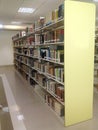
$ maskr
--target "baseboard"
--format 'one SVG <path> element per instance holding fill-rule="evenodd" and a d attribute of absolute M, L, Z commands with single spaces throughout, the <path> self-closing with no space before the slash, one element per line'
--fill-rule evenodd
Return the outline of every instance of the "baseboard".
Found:
<path fill-rule="evenodd" d="M 10 67 L 15 65 L 13 64 L 9 64 L 11 65 L 0 65 L 0 67 Z"/>

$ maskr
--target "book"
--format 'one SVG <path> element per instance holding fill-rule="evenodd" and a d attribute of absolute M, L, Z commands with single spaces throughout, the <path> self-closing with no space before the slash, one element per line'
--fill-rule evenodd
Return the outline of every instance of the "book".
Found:
<path fill-rule="evenodd" d="M 35 86 L 36 84 L 36 82 L 34 80 L 30 78 L 30 85 Z"/>
<path fill-rule="evenodd" d="M 43 87 L 46 88 L 47 86 L 48 79 L 45 77 L 43 77 L 42 82 Z"/>
<path fill-rule="evenodd" d="M 37 72 L 36 71 L 35 76 L 36 81 L 38 81 L 38 79 L 39 73 Z"/>
<path fill-rule="evenodd" d="M 44 48 L 46 47 L 42 48 L 40 48 L 40 54 L 41 58 L 46 58 L 50 57 L 50 51 L 49 47 Z"/>
<path fill-rule="evenodd" d="M 51 93 L 55 94 L 56 88 L 56 82 L 51 80 L 49 80 L 47 86 L 47 91 L 48 89 Z"/>
<path fill-rule="evenodd" d="M 35 37 L 33 36 L 31 36 L 27 38 L 27 44 L 30 45 L 34 45 L 35 41 Z"/>
<path fill-rule="evenodd" d="M 39 69 L 39 62 L 38 61 L 34 61 L 34 67 L 37 69 Z"/>
<path fill-rule="evenodd" d="M 34 60 L 31 58 L 29 58 L 28 63 L 29 66 L 34 67 Z"/>
<path fill-rule="evenodd" d="M 32 56 L 33 56 L 33 54 L 34 48 L 29 48 L 27 54 L 27 55 Z"/>
<path fill-rule="evenodd" d="M 31 70 L 31 76 L 35 78 L 35 74 L 37 73 L 36 70 Z"/>
<path fill-rule="evenodd" d="M 64 29 L 59 29 L 58 32 L 58 36 L 59 42 L 64 42 Z"/>
<path fill-rule="evenodd" d="M 64 83 L 64 68 L 61 68 L 61 74 L 60 72 L 61 82 Z"/>
<path fill-rule="evenodd" d="M 34 48 L 33 52 L 33 56 L 38 57 L 39 57 L 39 51 L 41 51 L 37 48 Z"/>
<path fill-rule="evenodd" d="M 19 37 L 27 36 L 26 35 L 26 31 L 20 31 L 19 33 Z"/>
<path fill-rule="evenodd" d="M 62 5 L 59 5 L 58 12 L 58 18 L 61 19 L 64 17 L 64 4 L 60 4 Z"/>
<path fill-rule="evenodd" d="M 48 69 L 49 67 L 47 63 L 41 63 L 39 67 L 40 71 L 47 73 L 48 73 Z"/>
<path fill-rule="evenodd" d="M 64 117 L 64 106 L 63 106 L 58 102 L 55 100 L 54 103 L 54 109 L 57 114 L 62 117 L 63 115 Z"/>
<path fill-rule="evenodd" d="M 50 41 L 51 43 L 55 42 L 55 31 L 54 30 L 50 32 Z"/>
<path fill-rule="evenodd" d="M 38 76 L 38 80 L 39 84 L 43 86 L 43 78 L 45 77 L 39 74 Z"/>
<path fill-rule="evenodd" d="M 56 50 L 55 49 L 51 49 L 50 52 L 50 56 L 51 60 L 55 61 L 56 59 Z"/>
<path fill-rule="evenodd" d="M 64 63 L 64 50 L 57 50 L 56 54 L 56 58 L 58 62 L 63 63 Z"/>
<path fill-rule="evenodd" d="M 49 74 L 54 76 L 55 72 L 54 74 L 54 66 L 50 65 L 48 71 Z"/>
<path fill-rule="evenodd" d="M 54 70 L 54 75 L 56 79 L 62 82 L 63 82 L 64 76 L 64 68 L 60 67 L 55 67 Z"/>
<path fill-rule="evenodd" d="M 26 55 L 28 54 L 28 49 L 26 48 L 23 49 L 23 54 Z"/>
<path fill-rule="evenodd" d="M 40 34 L 35 34 L 35 45 L 40 44 Z"/>
<path fill-rule="evenodd" d="M 55 21 L 55 11 L 53 9 L 52 14 L 52 21 Z"/>
<path fill-rule="evenodd" d="M 28 64 L 28 58 L 27 57 L 23 57 L 23 62 L 26 64 Z"/>
<path fill-rule="evenodd" d="M 44 34 L 40 34 L 40 44 L 44 44 Z"/>
<path fill-rule="evenodd" d="M 51 32 L 49 31 L 47 31 L 44 36 L 44 42 L 46 43 L 50 43 L 51 41 Z"/>
<path fill-rule="evenodd" d="M 64 29 L 59 29 L 57 30 L 48 31 L 44 34 L 44 38 L 43 38 L 45 43 L 49 43 L 58 42 L 63 42 L 64 40 Z"/>
<path fill-rule="evenodd" d="M 55 30 L 55 41 L 58 42 L 63 42 L 64 40 L 64 29 L 57 29 L 59 30 Z"/>
<path fill-rule="evenodd" d="M 54 11 L 55 13 L 55 17 L 54 21 L 56 22 L 58 19 L 58 9 L 56 9 Z"/>
<path fill-rule="evenodd" d="M 64 87 L 62 85 L 58 84 L 56 84 L 56 89 L 55 93 L 56 93 L 58 99 L 60 99 L 63 103 L 64 101 Z"/>
<path fill-rule="evenodd" d="M 50 95 L 46 93 L 45 96 L 45 101 L 54 111 L 54 103 L 55 99 Z"/>

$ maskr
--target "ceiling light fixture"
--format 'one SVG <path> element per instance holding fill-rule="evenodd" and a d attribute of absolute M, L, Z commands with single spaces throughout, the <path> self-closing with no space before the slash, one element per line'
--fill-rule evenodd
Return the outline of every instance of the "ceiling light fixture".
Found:
<path fill-rule="evenodd" d="M 23 13 L 32 13 L 36 10 L 35 9 L 31 8 L 26 8 L 24 7 L 22 8 L 23 7 L 19 8 L 18 12 Z"/>
<path fill-rule="evenodd" d="M 18 25 L 22 23 L 17 21 L 13 21 L 10 23 Z"/>
<path fill-rule="evenodd" d="M 23 30 L 27 27 L 25 26 L 23 26 L 13 25 L 6 25 L 5 24 L 4 29 L 13 30 Z"/>
<path fill-rule="evenodd" d="M 46 17 L 42 17 L 41 15 L 40 19 L 44 19 Z"/>
<path fill-rule="evenodd" d="M 25 24 L 24 26 L 20 25 L 22 26 L 18 25 L 4 25 L 0 24 L 0 29 L 15 30 L 25 30 L 26 28 Z"/>

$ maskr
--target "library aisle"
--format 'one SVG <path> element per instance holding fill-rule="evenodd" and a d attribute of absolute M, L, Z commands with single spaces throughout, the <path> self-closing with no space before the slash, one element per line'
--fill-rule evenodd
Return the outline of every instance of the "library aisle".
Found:
<path fill-rule="evenodd" d="M 30 88 L 26 81 L 21 77 L 21 75 L 16 72 L 13 66 L 9 66 L 7 67 L 0 67 L 0 74 L 5 74 L 8 81 L 17 105 L 19 109 L 20 114 L 23 115 L 24 119 L 23 121 L 26 128 L 26 130 L 96 130 L 98 127 L 98 93 L 96 92 L 94 92 L 94 118 L 91 120 L 84 122 L 68 127 L 64 127 L 63 123 L 60 120 L 53 112 L 50 108 L 41 101 L 40 97 L 37 96 L 35 92 L 34 92 L 32 88 Z"/>

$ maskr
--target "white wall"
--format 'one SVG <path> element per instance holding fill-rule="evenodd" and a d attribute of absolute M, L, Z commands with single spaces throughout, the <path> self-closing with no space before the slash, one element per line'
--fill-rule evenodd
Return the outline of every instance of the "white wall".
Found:
<path fill-rule="evenodd" d="M 12 36 L 16 34 L 18 32 L 16 31 L 2 30 L 0 30 L 0 66 L 7 65 L 12 65 L 13 63 L 13 49 Z"/>

